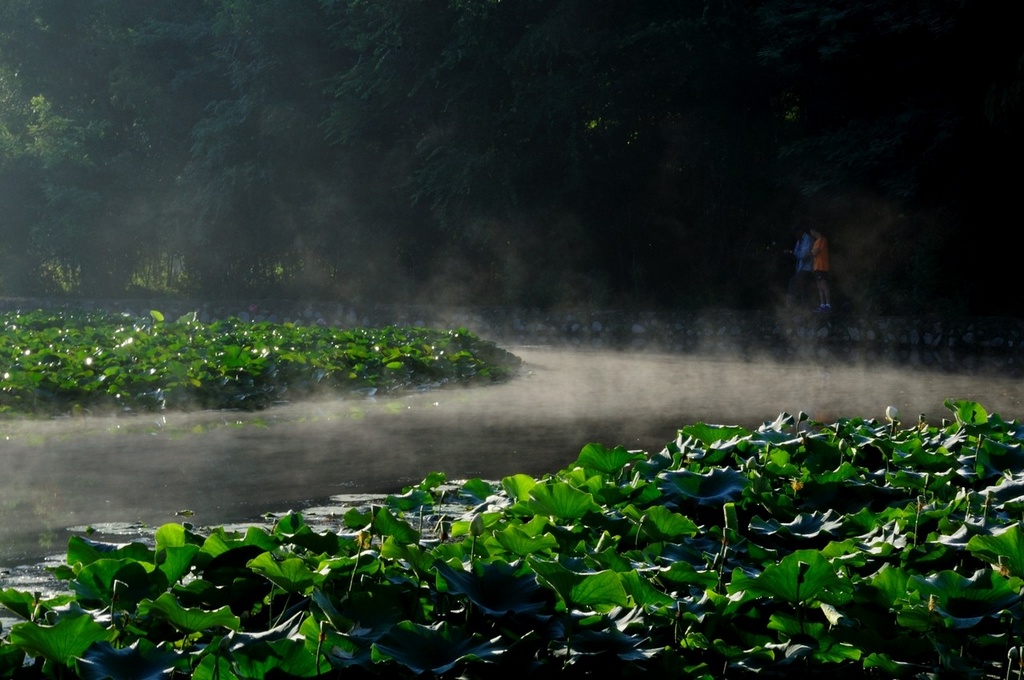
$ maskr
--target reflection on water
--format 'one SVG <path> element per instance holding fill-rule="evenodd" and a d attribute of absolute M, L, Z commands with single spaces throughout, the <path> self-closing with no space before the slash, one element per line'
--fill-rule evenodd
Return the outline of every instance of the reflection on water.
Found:
<path fill-rule="evenodd" d="M 678 355 L 512 347 L 524 359 L 527 373 L 509 384 L 483 388 L 445 390 L 380 400 L 351 400 L 285 405 L 257 413 L 222 412 L 147 414 L 116 418 L 81 418 L 50 421 L 0 421 L 0 564 L 22 563 L 65 551 L 69 528 L 119 522 L 153 527 L 186 520 L 208 526 L 254 519 L 265 512 L 298 509 L 338 494 L 397 491 L 437 470 L 454 479 L 478 477 L 493 479 L 520 472 L 537 476 L 566 467 L 588 441 L 654 451 L 675 437 L 678 428 L 698 421 L 754 427 L 783 413 L 804 412 L 823 423 L 845 416 L 883 419 L 886 406 L 895 405 L 910 423 L 923 413 L 933 423 L 950 416 L 942 403 L 949 398 L 974 400 L 1009 420 L 1024 416 L 1019 380 L 998 374 L 974 375 L 841 364 L 789 364 L 703 359 Z"/>

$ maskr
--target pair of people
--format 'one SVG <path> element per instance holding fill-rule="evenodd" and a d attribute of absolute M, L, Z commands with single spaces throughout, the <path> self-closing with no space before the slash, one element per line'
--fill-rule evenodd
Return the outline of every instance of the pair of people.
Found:
<path fill-rule="evenodd" d="M 796 270 L 789 283 L 787 294 L 787 302 L 791 305 L 798 301 L 803 302 L 804 294 L 812 279 L 815 283 L 819 299 L 819 305 L 815 311 L 826 312 L 831 311 L 831 305 L 829 281 L 829 273 L 830 269 L 828 239 L 817 229 L 797 229 L 797 241 L 792 251 L 785 251 L 796 259 Z"/>

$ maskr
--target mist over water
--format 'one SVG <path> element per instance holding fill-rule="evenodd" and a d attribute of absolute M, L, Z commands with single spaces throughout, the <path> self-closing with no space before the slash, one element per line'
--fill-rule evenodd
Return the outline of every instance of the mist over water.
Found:
<path fill-rule="evenodd" d="M 281 405 L 265 411 L 173 413 L 0 422 L 0 565 L 20 564 L 65 551 L 69 528 L 123 522 L 155 527 L 167 522 L 189 521 L 203 527 L 257 519 L 262 513 L 300 510 L 340 494 L 396 492 L 438 470 L 450 480 L 472 478 L 497 479 L 517 472 L 537 476 L 567 467 L 588 442 L 655 452 L 676 437 L 678 428 L 698 422 L 756 427 L 782 413 L 805 412 L 820 423 L 855 416 L 882 420 L 886 406 L 896 405 L 908 426 L 922 414 L 933 424 L 950 415 L 943 405 L 945 399 L 972 399 L 1008 420 L 1024 418 L 1024 402 L 1017 378 L 997 375 L 967 375 L 879 366 L 761 362 L 657 353 L 514 346 L 508 348 L 524 360 L 524 374 L 505 385 L 447 389 L 382 399 L 349 399 Z"/>

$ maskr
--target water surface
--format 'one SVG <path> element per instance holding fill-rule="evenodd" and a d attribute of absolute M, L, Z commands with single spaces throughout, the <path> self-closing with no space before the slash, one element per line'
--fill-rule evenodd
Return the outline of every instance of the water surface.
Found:
<path fill-rule="evenodd" d="M 980 375 L 831 363 L 801 364 L 701 358 L 686 355 L 510 346 L 526 362 L 524 375 L 503 386 L 446 389 L 386 399 L 351 399 L 279 406 L 262 412 L 214 412 L 145 414 L 106 418 L 0 421 L 0 566 L 30 563 L 65 551 L 68 532 L 111 522 L 150 527 L 186 520 L 201 526 L 228 524 L 321 503 L 338 494 L 394 492 L 438 470 L 452 480 L 476 477 L 494 479 L 520 472 L 536 476 L 566 467 L 589 441 L 657 452 L 685 425 L 701 422 L 755 427 L 783 413 L 805 412 L 823 423 L 842 417 L 882 418 L 887 405 L 895 405 L 911 423 L 922 413 L 934 423 L 951 415 L 942 404 L 946 398 L 975 400 L 1007 419 L 1024 419 L 1020 380 L 997 374 Z"/>

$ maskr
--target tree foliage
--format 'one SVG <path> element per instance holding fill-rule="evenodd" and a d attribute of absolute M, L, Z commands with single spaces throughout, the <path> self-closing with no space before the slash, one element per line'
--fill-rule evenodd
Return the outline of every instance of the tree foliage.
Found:
<path fill-rule="evenodd" d="M 952 0 L 928 4 L 881 0 L 851 6 L 834 0 L 622 3 L 611 0 L 181 0 L 11 0 L 0 7 L 0 245 L 7 263 L 0 282 L 3 293 L 264 295 L 341 297 L 365 301 L 415 301 L 534 305 L 762 306 L 774 303 L 790 269 L 780 256 L 794 222 L 819 226 L 832 237 L 838 294 L 860 308 L 881 311 L 943 308 L 985 313 L 995 255 L 963 265 L 961 244 L 977 227 L 1001 219 L 1017 181 L 1004 168 L 1021 149 L 1024 41 L 1014 29 L 1022 13 L 1014 5 Z"/>

